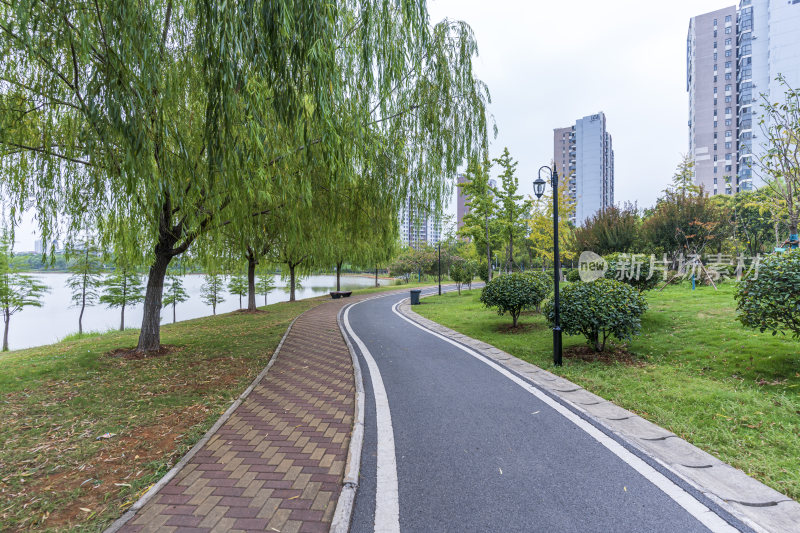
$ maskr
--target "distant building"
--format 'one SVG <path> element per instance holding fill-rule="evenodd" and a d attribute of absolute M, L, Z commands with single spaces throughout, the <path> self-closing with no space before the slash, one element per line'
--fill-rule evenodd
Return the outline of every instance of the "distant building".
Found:
<path fill-rule="evenodd" d="M 34 253 L 38 254 L 42 254 L 44 251 L 43 242 L 41 239 L 37 239 L 34 243 Z"/>
<path fill-rule="evenodd" d="M 694 161 L 695 183 L 714 195 L 726 191 L 726 183 L 731 182 L 731 190 L 735 192 L 738 161 L 736 156 L 737 64 L 736 6 L 732 6 L 694 17 L 690 21 L 687 39 L 687 90 L 689 94 L 689 152 Z"/>
<path fill-rule="evenodd" d="M 464 218 L 470 213 L 469 198 L 463 191 L 463 187 L 458 187 L 457 196 L 457 229 L 460 230 L 464 225 Z M 461 184 L 469 181 L 465 175 L 459 174 L 457 177 L 457 183 Z M 493 178 L 489 178 L 488 183 L 490 188 L 496 188 L 498 182 Z"/>
<path fill-rule="evenodd" d="M 457 230 L 460 230 L 464 224 L 464 218 L 469 212 L 468 199 L 461 186 L 457 186 Z M 457 184 L 463 184 L 467 182 L 467 177 L 463 174 L 458 174 L 457 179 Z"/>
<path fill-rule="evenodd" d="M 427 213 L 423 213 L 414 210 L 410 199 L 408 199 L 398 214 L 399 222 L 401 243 L 414 248 L 418 248 L 426 244 L 433 246 L 441 240 L 441 216 L 435 217 Z"/>
<path fill-rule="evenodd" d="M 572 224 L 582 225 L 588 218 L 614 204 L 614 155 L 612 137 L 608 132 L 605 114 L 601 112 L 577 120 L 574 126 L 554 130 L 554 160 L 559 176 L 569 176 L 568 184 L 570 196 L 575 204 L 575 212 L 571 219 Z"/>
<path fill-rule="evenodd" d="M 687 41 L 687 90 L 689 94 L 689 152 L 695 163 L 695 182 L 713 194 L 730 194 L 760 186 L 762 181 L 754 170 L 754 162 L 766 153 L 766 139 L 759 124 L 762 113 L 762 93 L 772 103 L 783 100 L 785 89 L 775 79 L 782 74 L 792 88 L 800 88 L 800 0 L 741 0 L 738 7 L 731 6 L 690 19 Z"/>
<path fill-rule="evenodd" d="M 767 141 L 758 123 L 763 112 L 761 93 L 772 103 L 785 100 L 785 88 L 775 79 L 782 74 L 793 89 L 800 89 L 800 0 L 742 0 L 739 6 L 737 33 L 738 40 L 739 118 L 738 131 L 739 181 L 744 189 L 750 189 L 761 184 L 763 180 L 753 173 L 753 160 L 763 157 L 767 150 Z"/>

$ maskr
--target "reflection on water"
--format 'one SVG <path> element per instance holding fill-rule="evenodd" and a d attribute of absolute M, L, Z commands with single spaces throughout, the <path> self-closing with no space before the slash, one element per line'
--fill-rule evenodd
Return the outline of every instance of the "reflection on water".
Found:
<path fill-rule="evenodd" d="M 78 330 L 79 309 L 71 307 L 70 290 L 65 286 L 69 274 L 57 273 L 36 273 L 36 277 L 50 288 L 50 292 L 44 296 L 42 308 L 27 308 L 12 316 L 9 334 L 9 347 L 13 350 L 53 343 Z M 184 279 L 184 286 L 191 299 L 176 306 L 176 316 L 179 321 L 211 315 L 211 307 L 203 304 L 200 298 L 200 288 L 203 282 L 203 275 L 186 275 Z M 85 310 L 83 321 L 83 331 L 105 331 L 119 328 L 120 314 L 119 309 L 110 309 L 98 304 Z M 305 277 L 296 289 L 296 299 L 303 299 L 322 295 L 334 289 L 336 278 L 331 275 Z M 269 304 L 289 300 L 289 286 L 276 275 L 272 283 L 277 287 L 266 297 Z M 350 290 L 374 285 L 374 278 L 364 277 L 341 277 L 341 290 Z M 142 317 L 142 304 L 125 309 L 125 327 L 139 327 Z M 225 302 L 217 305 L 217 313 L 225 313 L 239 309 L 239 296 L 224 293 Z M 172 322 L 172 307 L 162 309 L 162 323 Z M 256 301 L 257 305 L 264 306 L 264 295 L 258 295 Z M 246 306 L 246 297 L 242 304 Z"/>

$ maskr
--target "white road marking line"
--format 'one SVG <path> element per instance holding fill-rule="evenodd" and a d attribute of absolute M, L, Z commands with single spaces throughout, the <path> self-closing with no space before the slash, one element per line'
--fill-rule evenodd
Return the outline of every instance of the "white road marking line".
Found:
<path fill-rule="evenodd" d="M 679 486 L 616 441 L 534 386 L 515 375 L 505 368 L 474 351 L 440 334 L 430 330 L 402 315 L 397 308 L 402 301 L 395 304 L 391 309 L 395 314 L 412 325 L 458 348 L 486 364 L 538 398 L 580 428 L 634 469 L 666 494 L 700 522 L 715 533 L 731 533 L 739 531 Z"/>
<path fill-rule="evenodd" d="M 376 497 L 374 524 L 374 531 L 382 533 L 399 533 L 399 492 L 394 437 L 388 398 L 379 369 L 376 362 L 363 342 L 354 332 L 350 325 L 349 318 L 349 312 L 359 302 L 347 308 L 343 316 L 343 322 L 348 333 L 358 347 L 368 366 L 375 401 L 377 425 L 377 474 Z"/>

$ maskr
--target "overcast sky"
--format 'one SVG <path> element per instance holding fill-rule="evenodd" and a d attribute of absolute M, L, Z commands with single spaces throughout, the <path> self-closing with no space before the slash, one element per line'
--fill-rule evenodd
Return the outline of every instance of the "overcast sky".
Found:
<path fill-rule="evenodd" d="M 505 145 L 519 162 L 518 172 L 523 192 L 532 193 L 531 183 L 541 165 L 549 164 L 553 156 L 552 129 L 573 124 L 577 118 L 604 111 L 615 148 L 615 200 L 637 202 L 641 208 L 652 205 L 665 187 L 688 144 L 685 46 L 689 17 L 735 4 L 732 0 L 678 0 L 668 3 L 637 0 L 581 0 L 563 1 L 525 0 L 428 0 L 432 23 L 447 17 L 466 21 L 474 30 L 481 55 L 476 59 L 476 75 L 489 85 L 493 102 L 490 109 L 498 125 L 498 137 L 492 141 L 491 158 L 499 155 Z M 18 230 L 16 250 L 33 250 L 33 224 L 28 221 Z"/>
<path fill-rule="evenodd" d="M 493 100 L 491 107 L 499 132 L 491 147 L 491 157 L 497 157 L 505 145 L 519 162 L 518 175 L 525 194 L 533 192 L 531 184 L 540 166 L 549 164 L 553 156 L 553 128 L 573 125 L 576 119 L 602 111 L 606 114 L 608 131 L 612 135 L 615 153 L 615 202 L 632 201 L 644 208 L 653 204 L 672 176 L 682 154 L 688 151 L 688 96 L 686 90 L 686 42 L 689 18 L 738 3 L 732 0 L 677 0 L 669 3 L 637 0 L 584 0 L 562 1 L 526 0 L 428 0 L 432 23 L 447 17 L 466 21 L 474 30 L 480 53 L 476 63 L 477 76 L 488 84 Z"/>

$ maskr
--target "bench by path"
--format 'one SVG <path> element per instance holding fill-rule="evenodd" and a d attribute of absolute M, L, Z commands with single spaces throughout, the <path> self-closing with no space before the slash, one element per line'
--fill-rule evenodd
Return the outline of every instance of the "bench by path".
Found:
<path fill-rule="evenodd" d="M 353 422 L 355 392 L 352 359 L 336 321 L 340 308 L 361 298 L 326 302 L 308 311 L 295 321 L 269 371 L 218 430 L 191 458 L 176 475 L 129 520 L 118 530 L 123 532 L 234 531 L 328 532 L 340 492 Z"/>

